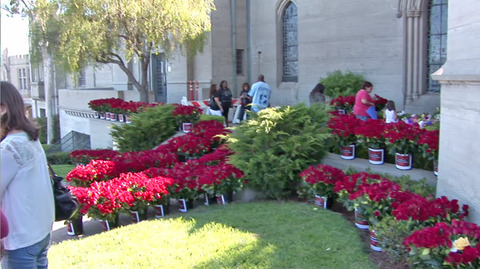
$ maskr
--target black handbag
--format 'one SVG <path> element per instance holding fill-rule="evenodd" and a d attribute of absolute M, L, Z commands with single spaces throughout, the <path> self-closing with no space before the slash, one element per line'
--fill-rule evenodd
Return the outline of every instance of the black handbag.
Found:
<path fill-rule="evenodd" d="M 70 219 L 79 209 L 79 202 L 76 196 L 72 194 L 68 188 L 62 183 L 63 177 L 57 176 L 50 165 L 48 165 L 50 176 L 52 183 L 55 205 L 55 221 L 59 221 L 66 220 Z"/>

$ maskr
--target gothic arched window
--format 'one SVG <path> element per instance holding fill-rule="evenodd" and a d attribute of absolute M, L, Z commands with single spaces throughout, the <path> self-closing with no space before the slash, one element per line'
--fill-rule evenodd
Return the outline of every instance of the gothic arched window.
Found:
<path fill-rule="evenodd" d="M 290 2 L 284 11 L 282 19 L 283 51 L 283 67 L 282 82 L 298 82 L 298 25 L 297 8 L 294 3 Z"/>
<path fill-rule="evenodd" d="M 439 82 L 430 78 L 430 75 L 436 71 L 446 62 L 447 52 L 447 9 L 448 0 L 431 0 L 429 7 L 429 34 L 428 42 L 429 40 L 428 51 L 428 73 L 429 75 L 427 79 L 428 82 L 427 91 L 433 93 L 438 93 L 440 90 L 440 86 Z"/>

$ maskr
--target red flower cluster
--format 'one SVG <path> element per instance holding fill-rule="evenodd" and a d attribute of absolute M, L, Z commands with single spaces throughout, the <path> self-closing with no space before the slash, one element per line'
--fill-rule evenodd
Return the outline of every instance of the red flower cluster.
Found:
<path fill-rule="evenodd" d="M 174 116 L 183 115 L 201 114 L 203 112 L 201 108 L 193 106 L 187 105 L 174 104 L 176 107 L 173 113 Z"/>
<path fill-rule="evenodd" d="M 418 124 L 408 124 L 402 121 L 395 123 L 391 123 L 386 125 L 385 134 L 385 138 L 387 139 L 388 143 L 392 144 L 395 148 L 397 153 L 411 153 L 415 151 L 418 139 L 422 133 L 424 131 L 418 127 Z"/>
<path fill-rule="evenodd" d="M 353 106 L 355 102 L 355 95 L 351 95 L 349 96 L 340 96 L 336 98 L 331 100 L 330 105 L 334 107 L 339 109 L 343 109 L 347 111 L 347 112 L 351 112 L 353 110 Z"/>
<path fill-rule="evenodd" d="M 480 226 L 469 222 L 453 219 L 451 224 L 443 222 L 436 223 L 433 227 L 428 227 L 414 232 L 409 236 L 404 239 L 403 243 L 408 249 L 419 248 L 418 255 L 421 256 L 424 252 L 423 249 L 429 249 L 429 251 L 424 253 L 435 253 L 438 257 L 438 259 L 448 265 L 452 265 L 458 268 L 462 267 L 477 268 L 480 266 Z M 461 238 L 468 239 L 468 245 L 461 250 L 456 250 L 455 242 Z M 454 250 L 450 249 L 455 246 Z"/>
<path fill-rule="evenodd" d="M 424 151 L 426 156 L 424 157 L 429 157 L 432 159 L 438 159 L 439 139 L 439 130 L 424 130 L 420 135 L 418 141 L 419 146 L 423 148 Z"/>
<path fill-rule="evenodd" d="M 313 194 L 323 196 L 333 197 L 334 195 L 333 188 L 338 181 L 343 181 L 345 176 L 342 170 L 331 166 L 319 164 L 321 165 L 310 166 L 302 171 L 300 174 L 300 176 L 304 181 L 309 190 L 313 190 Z"/>
<path fill-rule="evenodd" d="M 384 109 L 388 100 L 376 94 L 374 96 L 374 100 L 375 106 L 377 111 L 380 111 Z"/>
<path fill-rule="evenodd" d="M 89 164 L 85 165 L 78 165 L 66 175 L 66 181 L 71 182 L 74 186 L 87 187 L 91 184 L 96 181 L 104 181 L 109 180 L 119 175 L 121 171 L 119 170 L 117 165 L 114 161 L 96 160 L 91 160 Z"/>
<path fill-rule="evenodd" d="M 355 129 L 360 125 L 362 121 L 358 119 L 352 114 L 348 114 L 346 115 L 340 115 L 337 117 L 331 117 L 328 122 L 327 126 L 332 129 L 332 133 L 338 138 L 342 146 L 347 146 L 356 142 L 357 138 L 355 134 Z"/>
<path fill-rule="evenodd" d="M 125 101 L 119 98 L 107 98 L 105 99 L 99 99 L 91 100 L 88 104 L 91 109 L 100 113 L 109 112 L 127 114 L 136 113 L 145 107 L 153 107 L 159 104 L 150 104 L 143 102 Z"/>
<path fill-rule="evenodd" d="M 84 214 L 88 214 L 99 219 L 107 219 L 120 212 L 121 209 L 126 208 L 137 210 L 142 207 L 145 210 L 147 203 L 154 203 L 160 200 L 164 195 L 168 195 L 167 187 L 173 184 L 172 179 L 161 177 L 155 177 L 151 178 L 143 173 L 122 173 L 118 177 L 108 181 L 94 182 L 88 188 L 82 187 L 69 187 L 73 194 L 76 195 L 82 205 L 80 213 Z"/>
<path fill-rule="evenodd" d="M 399 203 L 392 205 L 393 209 L 392 215 L 398 220 L 410 220 L 422 222 L 428 225 L 430 223 L 432 224 L 453 219 L 464 219 L 468 214 L 468 205 L 463 205 L 461 211 L 457 199 L 450 200 L 443 196 L 432 200 L 416 194 L 411 194 L 409 198 Z"/>
<path fill-rule="evenodd" d="M 196 136 L 191 133 L 187 133 L 187 134 L 173 138 L 170 142 L 173 146 L 179 153 L 181 155 L 192 157 L 199 157 L 203 155 L 211 150 L 211 140 L 206 138 Z"/>
<path fill-rule="evenodd" d="M 176 153 L 170 150 L 164 151 L 164 147 L 160 147 L 153 150 L 148 150 L 137 152 L 125 152 L 120 154 L 113 159 L 117 164 L 117 165 L 122 172 L 139 172 L 147 169 L 151 167 L 170 167 L 178 162 L 178 157 Z"/>
<path fill-rule="evenodd" d="M 385 120 L 379 120 L 369 119 L 366 121 L 360 121 L 360 123 L 355 129 L 355 135 L 364 140 L 367 145 L 371 148 L 379 149 L 384 148 L 386 144 L 386 140 L 384 135 L 386 126 Z"/>
<path fill-rule="evenodd" d="M 70 153 L 70 157 L 73 163 L 84 164 L 88 163 L 92 160 L 111 160 L 111 159 L 119 154 L 117 151 L 109 149 L 100 149 L 98 150 L 75 150 Z"/>

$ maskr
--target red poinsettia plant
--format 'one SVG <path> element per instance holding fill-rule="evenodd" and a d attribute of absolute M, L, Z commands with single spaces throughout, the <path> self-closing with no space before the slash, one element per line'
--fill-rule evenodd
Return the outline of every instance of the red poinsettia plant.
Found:
<path fill-rule="evenodd" d="M 91 100 L 88 104 L 91 109 L 100 113 L 110 112 L 118 114 L 124 114 L 128 115 L 132 113 L 136 113 L 145 107 L 151 107 L 159 104 L 150 104 L 143 102 L 125 101 L 119 98 L 105 98 L 103 99 L 99 99 Z"/>
<path fill-rule="evenodd" d="M 202 113 L 203 112 L 201 108 L 194 106 L 184 105 L 178 104 L 174 104 L 175 108 L 173 112 L 172 112 L 178 124 L 185 123 L 194 123 L 198 122 Z"/>
<path fill-rule="evenodd" d="M 117 164 L 118 169 L 122 172 L 140 172 L 147 169 L 151 167 L 171 167 L 178 162 L 178 157 L 176 153 L 170 151 L 166 152 L 161 150 L 163 148 L 159 148 L 152 150 L 148 150 L 137 152 L 124 152 L 120 154 L 113 159 Z"/>
<path fill-rule="evenodd" d="M 389 154 L 401 153 L 403 154 L 408 153 L 412 153 L 416 152 L 418 148 L 417 145 L 418 140 L 423 130 L 419 128 L 418 124 L 408 124 L 402 121 L 398 121 L 400 122 L 387 124 L 385 128 L 385 137 L 389 146 Z"/>
<path fill-rule="evenodd" d="M 455 219 L 451 223 L 443 222 L 436 223 L 433 227 L 427 227 L 421 230 L 415 231 L 409 236 L 404 239 L 403 243 L 409 250 L 409 259 L 412 264 L 418 267 L 429 267 L 433 266 L 439 268 L 443 266 L 451 268 L 480 268 L 480 228 L 477 224 Z"/>
<path fill-rule="evenodd" d="M 386 124 L 384 120 L 374 119 L 369 119 L 366 121 L 360 121 L 360 123 L 355 129 L 355 133 L 361 143 L 365 145 L 370 148 L 377 149 L 381 149 L 386 147 L 386 139 L 384 135 L 385 129 Z"/>
<path fill-rule="evenodd" d="M 131 195 L 128 191 L 128 182 L 115 178 L 108 181 L 94 182 L 88 188 L 76 187 L 70 187 L 72 193 L 78 197 L 81 204 L 81 208 L 80 213 L 85 214 L 93 218 L 101 220 L 107 220 L 111 222 L 116 222 L 119 214 L 123 208 L 123 204 L 127 203 L 133 199 Z"/>
<path fill-rule="evenodd" d="M 377 111 L 382 111 L 385 107 L 388 100 L 376 94 L 374 96 L 374 102 L 376 110 Z"/>
<path fill-rule="evenodd" d="M 347 204 L 348 208 L 360 208 L 363 214 L 368 220 L 370 224 L 378 223 L 381 219 L 391 214 L 392 210 L 392 205 L 395 201 L 395 196 L 391 195 L 401 190 L 400 185 L 392 181 L 382 177 L 378 182 L 363 182 L 358 186 L 356 191 L 350 194 L 348 198 L 349 202 Z"/>
<path fill-rule="evenodd" d="M 188 132 L 187 134 L 173 138 L 171 141 L 173 147 L 181 157 L 200 157 L 206 153 L 211 151 L 211 140 L 206 138 L 196 136 Z"/>
<path fill-rule="evenodd" d="M 67 174 L 65 179 L 68 183 L 69 181 L 71 185 L 79 187 L 86 187 L 90 186 L 93 182 L 98 181 L 106 181 L 118 176 L 121 172 L 118 167 L 116 162 L 112 161 L 98 160 L 91 160 L 89 164 L 85 165 L 78 165 Z"/>
<path fill-rule="evenodd" d="M 98 149 L 96 150 L 75 150 L 70 153 L 70 158 L 73 163 L 78 164 L 87 164 L 92 160 L 110 160 L 112 159 L 119 154 L 117 151 L 109 149 Z"/>
<path fill-rule="evenodd" d="M 355 95 L 351 95 L 349 96 L 340 96 L 336 98 L 331 100 L 330 105 L 334 107 L 336 109 L 341 109 L 348 113 L 353 111 L 353 106 L 355 102 Z"/>
<path fill-rule="evenodd" d="M 338 140 L 340 146 L 348 146 L 357 142 L 357 137 L 355 133 L 355 129 L 361 124 L 361 120 L 356 118 L 353 114 L 348 114 L 346 115 L 333 116 L 328 120 L 327 126 L 332 129 L 332 133 Z"/>
<path fill-rule="evenodd" d="M 302 185 L 299 189 L 299 195 L 303 197 L 312 198 L 316 197 L 314 195 L 325 196 L 331 198 L 335 198 L 336 194 L 333 189 L 337 181 L 343 181 L 345 176 L 344 172 L 340 169 L 327 165 L 320 164 L 318 165 L 310 166 L 302 171 L 299 176 L 303 179 Z"/>
<path fill-rule="evenodd" d="M 444 196 L 435 199 L 431 198 L 427 198 L 417 194 L 410 193 L 408 197 L 402 201 L 392 204 L 392 215 L 399 221 L 411 221 L 416 222 L 421 226 L 432 226 L 436 223 L 441 222 L 448 222 L 454 219 L 463 220 L 468 214 L 468 205 L 463 205 L 461 208 L 457 199 L 450 200 Z"/>
<path fill-rule="evenodd" d="M 424 157 L 430 160 L 438 160 L 439 138 L 439 130 L 424 130 L 420 135 L 418 140 L 418 144 L 421 149 L 422 149 L 423 157 Z"/>
<path fill-rule="evenodd" d="M 124 207 L 130 210 L 138 211 L 141 214 L 145 214 L 149 204 L 161 204 L 165 203 L 163 197 L 169 194 L 168 189 L 173 183 L 173 179 L 164 177 L 150 177 L 140 171 L 139 173 L 127 173 L 119 175 L 119 179 L 127 182 L 128 189 L 133 199 L 124 199 L 125 202 Z"/>
<path fill-rule="evenodd" d="M 244 182 L 243 180 L 245 176 L 242 171 L 230 164 L 223 162 L 213 166 L 205 166 L 202 171 L 199 175 L 198 180 L 202 190 L 211 196 L 217 194 L 221 194 L 232 193 L 241 190 L 243 187 Z"/>
<path fill-rule="evenodd" d="M 223 143 L 222 137 L 232 132 L 225 128 L 223 124 L 218 121 L 214 120 L 208 120 L 206 121 L 201 121 L 194 124 L 191 134 L 200 137 L 211 140 L 211 147 L 216 148 Z"/>

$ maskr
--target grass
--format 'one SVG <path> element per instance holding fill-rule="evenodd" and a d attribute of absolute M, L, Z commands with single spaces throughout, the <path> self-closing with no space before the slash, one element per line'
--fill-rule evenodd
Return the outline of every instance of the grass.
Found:
<path fill-rule="evenodd" d="M 58 165 L 51 165 L 53 170 L 54 170 L 57 175 L 62 177 L 65 178 L 65 177 L 68 173 L 69 172 L 75 167 L 75 165 L 65 164 L 60 164 Z"/>
<path fill-rule="evenodd" d="M 200 206 L 184 214 L 173 214 L 166 218 L 149 220 L 121 227 L 114 230 L 76 240 L 70 240 L 51 246 L 48 256 L 50 268 L 377 268 L 376 264 L 371 261 L 355 227 L 349 223 L 340 214 L 326 210 L 321 210 L 313 205 L 303 203 L 270 201 L 271 202 L 236 203 L 224 205 Z"/>

